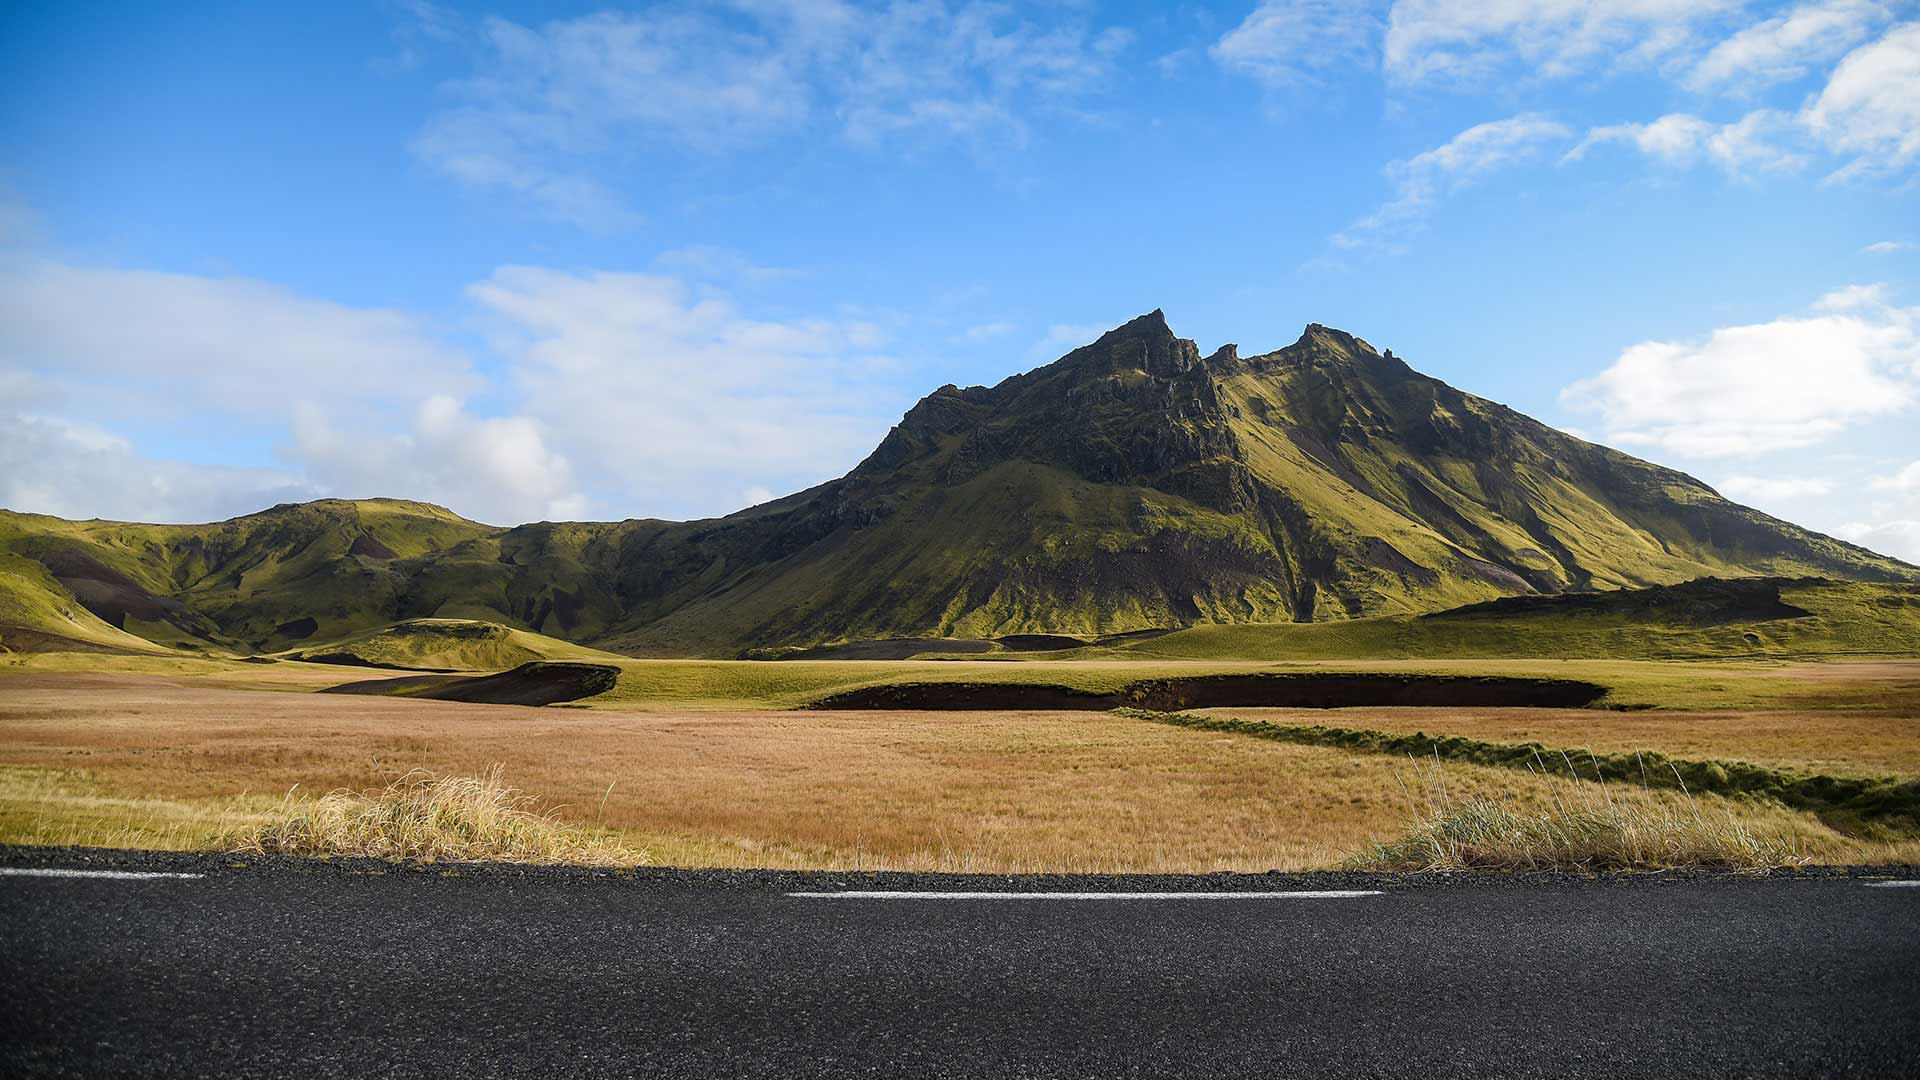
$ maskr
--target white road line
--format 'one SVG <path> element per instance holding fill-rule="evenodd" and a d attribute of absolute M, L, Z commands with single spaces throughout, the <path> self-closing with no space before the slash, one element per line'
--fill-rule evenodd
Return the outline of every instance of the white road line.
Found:
<path fill-rule="evenodd" d="M 891 900 L 1057 900 L 1080 901 L 1111 900 L 1260 900 L 1291 899 L 1338 899 L 1384 895 L 1379 890 L 1326 890 L 1318 891 L 1165 892 L 989 892 L 967 891 L 877 891 L 791 892 L 787 896 L 801 898 Z"/>
<path fill-rule="evenodd" d="M 1892 881 L 1869 882 L 1866 887 L 1885 888 L 1920 888 L 1920 880 L 1890 880 Z"/>
<path fill-rule="evenodd" d="M 0 876 L 21 876 L 67 878 L 86 878 L 124 880 L 166 879 L 196 879 L 205 876 L 198 873 L 130 871 L 0 867 Z"/>

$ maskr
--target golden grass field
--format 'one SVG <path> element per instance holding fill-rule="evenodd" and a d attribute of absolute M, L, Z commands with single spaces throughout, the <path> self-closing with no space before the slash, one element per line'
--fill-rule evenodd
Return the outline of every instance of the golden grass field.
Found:
<path fill-rule="evenodd" d="M 1307 723 L 1405 733 L 1458 736 L 1502 743 L 1539 743 L 1549 747 L 1589 749 L 1602 754 L 1654 750 L 1687 759 L 1732 759 L 1803 772 L 1845 776 L 1920 776 L 1920 713 L 1897 710 L 1840 709 L 1832 710 L 1668 711 L 1621 712 L 1575 709 L 1467 709 L 1463 708 L 1298 710 L 1255 708 L 1195 709 L 1200 714 L 1297 724 Z"/>
<path fill-rule="evenodd" d="M 620 686 L 587 707 L 530 708 L 308 693 L 371 673 L 341 667 L 49 654 L 0 662 L 0 841 L 206 847 L 226 828 L 264 821 L 296 784 L 300 792 L 379 788 L 411 770 L 478 776 L 494 765 L 563 821 L 602 830 L 655 863 L 679 865 L 1000 871 L 1188 871 L 1322 868 L 1405 833 L 1420 771 L 1402 759 L 1171 727 L 1101 712 L 920 713 L 795 711 L 809 697 L 884 679 L 1019 679 L 1104 687 L 1155 674 L 1300 668 L 1274 664 L 1151 664 L 635 661 L 624 665 Z M 1608 750 L 1653 749 L 1847 775 L 1920 776 L 1920 661 L 1778 665 L 1470 661 L 1337 666 L 1343 668 L 1540 672 L 1595 678 L 1622 694 L 1687 708 L 1647 711 L 1500 709 L 1217 710 L 1229 715 Z M 1849 839 L 1811 816 L 1768 804 L 1703 798 L 1703 807 L 1787 837 L 1816 861 L 1889 861 L 1920 857 L 1920 843 L 1901 836 Z M 1555 782 L 1508 769 L 1449 763 L 1432 774 L 1455 798 L 1494 798 L 1525 814 L 1550 804 Z M 1676 797 L 1614 786 L 1613 798 L 1653 807 Z"/>

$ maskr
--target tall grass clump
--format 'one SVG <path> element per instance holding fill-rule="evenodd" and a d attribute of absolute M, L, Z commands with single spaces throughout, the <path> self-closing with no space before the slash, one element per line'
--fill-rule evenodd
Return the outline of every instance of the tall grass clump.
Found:
<path fill-rule="evenodd" d="M 499 764 L 477 777 L 437 776 L 423 770 L 411 771 L 377 792 L 338 790 L 319 797 L 287 798 L 265 823 L 240 829 L 229 836 L 231 850 L 257 854 L 360 857 L 427 862 L 494 861 L 549 864 L 630 865 L 644 860 L 644 854 L 628 850 L 602 831 L 589 832 L 557 821 L 550 810 L 535 810 L 536 799 L 505 784 Z"/>
<path fill-rule="evenodd" d="M 1658 795 L 1644 787 L 1627 791 L 1617 800 L 1608 783 L 1574 780 L 1552 773 L 1547 806 L 1528 811 L 1482 796 L 1459 797 L 1449 792 L 1438 766 L 1422 771 L 1410 793 L 1414 806 L 1410 828 L 1403 837 L 1359 851 L 1348 863 L 1355 868 L 1411 872 L 1438 872 L 1471 870 L 1587 872 L 1680 869 L 1757 871 L 1811 862 L 1805 840 L 1787 823 L 1742 821 L 1727 805 L 1706 806 L 1690 793 Z"/>

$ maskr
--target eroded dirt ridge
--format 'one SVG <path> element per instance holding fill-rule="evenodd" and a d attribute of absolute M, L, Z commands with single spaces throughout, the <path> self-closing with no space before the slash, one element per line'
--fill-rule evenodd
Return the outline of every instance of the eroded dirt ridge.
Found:
<path fill-rule="evenodd" d="M 1607 687 L 1585 681 L 1547 678 L 1351 673 L 1279 673 L 1138 680 L 1114 693 L 1098 694 L 1048 684 L 911 683 L 863 688 L 830 695 L 811 703 L 813 709 L 1002 710 L 1105 710 L 1125 706 L 1164 710 L 1221 707 L 1335 708 L 1369 706 L 1524 707 L 1575 708 L 1591 705 L 1607 692 Z"/>
<path fill-rule="evenodd" d="M 407 697 L 481 704 L 503 704 L 539 706 L 579 700 L 606 692 L 614 687 L 620 669 L 611 665 L 557 662 L 530 662 L 505 672 L 475 677 L 436 675 L 359 681 L 325 689 L 320 693 L 358 694 Z"/>

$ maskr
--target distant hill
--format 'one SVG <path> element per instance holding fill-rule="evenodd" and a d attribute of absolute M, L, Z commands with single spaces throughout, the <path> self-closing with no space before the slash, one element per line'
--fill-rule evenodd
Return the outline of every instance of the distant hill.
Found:
<path fill-rule="evenodd" d="M 1644 660 L 1689 659 L 1920 656 L 1920 584 L 1851 582 L 1819 579 L 1701 579 L 1677 585 L 1584 594 L 1511 598 L 1418 616 L 1388 616 L 1333 623 L 1198 626 L 1113 649 L 1095 648 L 1067 655 L 1146 662 L 1170 659 L 1223 660 L 1552 658 Z"/>
<path fill-rule="evenodd" d="M 1354 336 L 1316 324 L 1278 351 L 1242 358 L 1232 345 L 1204 358 L 1154 311 L 1047 365 L 989 387 L 943 387 L 916 404 L 868 458 L 843 478 L 724 518 L 692 522 L 538 523 L 505 530 L 465 520 L 438 506 L 397 500 L 315 501 L 203 526 L 143 525 L 0 513 L 0 645 L 66 638 L 100 647 L 282 652 L 422 617 L 483 620 L 631 655 L 713 655 L 880 639 L 1109 634 L 1210 624 L 1316 623 L 1431 612 L 1510 597 L 1667 585 L 1705 576 L 1815 576 L 1878 582 L 1920 582 L 1920 569 L 1730 502 L 1691 477 L 1576 438 L 1420 373 Z"/>
<path fill-rule="evenodd" d="M 492 622 L 458 619 L 425 618 L 408 620 L 338 640 L 286 651 L 277 656 L 288 660 L 425 671 L 498 671 L 534 662 L 563 661 L 618 660 L 615 655 L 526 630 L 516 629 Z"/>

